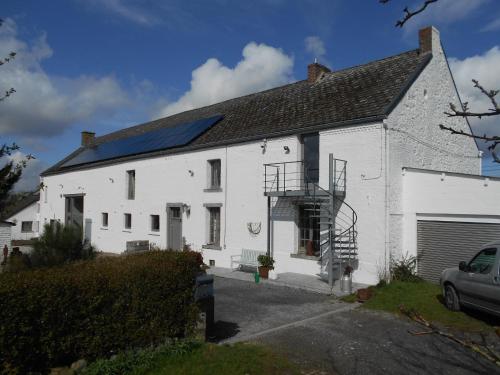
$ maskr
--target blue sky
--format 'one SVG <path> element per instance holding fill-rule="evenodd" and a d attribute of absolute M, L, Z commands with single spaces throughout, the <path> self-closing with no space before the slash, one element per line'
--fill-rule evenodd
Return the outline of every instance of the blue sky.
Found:
<path fill-rule="evenodd" d="M 0 87 L 9 84 L 19 91 L 0 110 L 0 132 L 3 141 L 16 140 L 24 153 L 32 153 L 38 158 L 27 172 L 22 188 L 33 185 L 36 173 L 65 156 L 80 144 L 80 130 L 91 130 L 101 134 L 182 110 L 305 78 L 307 64 L 316 58 L 335 70 L 359 64 L 417 47 L 417 29 L 429 23 L 437 26 L 452 66 L 460 77 L 457 83 L 464 98 L 480 106 L 488 104 L 469 87 L 470 78 L 477 78 L 500 89 L 500 2 L 496 0 L 444 0 L 407 24 L 403 30 L 394 27 L 405 5 L 416 6 L 421 2 L 394 0 L 387 5 L 379 4 L 378 0 L 263 0 L 249 1 L 71 0 L 32 1 L 3 0 L 1 17 L 7 21 L 0 29 L 0 53 L 16 49 L 19 58 L 0 69 Z M 499 120 L 474 124 L 481 131 L 492 129 L 500 133 Z M 500 167 L 486 163 L 485 172 L 500 174 Z M 217 87 L 228 87 L 223 94 Z"/>

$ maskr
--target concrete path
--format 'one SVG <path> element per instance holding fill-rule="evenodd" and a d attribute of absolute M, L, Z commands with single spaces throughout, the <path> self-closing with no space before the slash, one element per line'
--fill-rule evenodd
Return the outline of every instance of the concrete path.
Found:
<path fill-rule="evenodd" d="M 328 296 L 270 284 L 256 284 L 244 281 L 215 277 L 217 342 L 251 341 L 266 344 L 288 356 L 291 360 L 308 369 L 313 369 L 325 374 L 485 374 L 491 375 L 500 373 L 500 369 L 461 346 L 435 335 L 413 336 L 407 330 L 422 331 L 421 327 L 392 315 L 372 312 L 361 309 L 356 309 L 356 305 L 341 303 Z"/>

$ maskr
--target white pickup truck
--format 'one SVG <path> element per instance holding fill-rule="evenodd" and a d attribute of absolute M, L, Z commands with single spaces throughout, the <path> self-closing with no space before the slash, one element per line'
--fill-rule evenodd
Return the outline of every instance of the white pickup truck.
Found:
<path fill-rule="evenodd" d="M 458 268 L 452 268 L 446 269 L 442 272 L 440 281 L 447 308 L 454 311 L 459 311 L 461 306 L 469 307 L 481 310 L 500 316 L 500 241 L 485 244 L 480 251 L 468 262 L 460 262 Z"/>

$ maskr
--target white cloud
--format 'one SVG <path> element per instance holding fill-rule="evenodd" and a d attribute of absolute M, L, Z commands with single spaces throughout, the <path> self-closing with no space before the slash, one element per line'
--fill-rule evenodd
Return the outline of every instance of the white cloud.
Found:
<path fill-rule="evenodd" d="M 326 50 L 323 41 L 317 36 L 309 36 L 305 38 L 305 47 L 307 52 L 311 54 L 316 58 L 321 58 L 326 54 Z"/>
<path fill-rule="evenodd" d="M 23 137 L 37 137 L 57 135 L 77 121 L 90 120 L 96 115 L 108 113 L 125 104 L 128 99 L 126 94 L 113 76 L 103 77 L 82 76 L 77 78 L 55 77 L 48 75 L 42 67 L 43 60 L 51 57 L 53 52 L 47 42 L 45 33 L 29 45 L 18 38 L 16 25 L 13 21 L 8 19 L 0 29 L 0 56 L 5 56 L 13 50 L 18 54 L 13 61 L 0 67 L 0 89 L 5 90 L 11 87 L 15 87 L 16 93 L 5 100 L 1 103 L 0 120 L 0 135 L 11 135 Z"/>
<path fill-rule="evenodd" d="M 216 103 L 225 100 L 275 87 L 292 81 L 293 58 L 285 54 L 282 50 L 263 44 L 252 42 L 245 46 L 242 52 L 243 58 L 234 68 L 227 67 L 215 58 L 211 58 L 193 71 L 189 90 L 176 101 L 168 104 L 159 112 L 159 116 L 166 116 L 192 109 Z"/>
<path fill-rule="evenodd" d="M 482 54 L 469 57 L 462 60 L 455 58 L 449 58 L 450 67 L 453 73 L 457 87 L 463 102 L 467 102 L 470 109 L 474 111 L 486 111 L 491 108 L 491 103 L 488 98 L 473 86 L 472 79 L 478 80 L 481 85 L 488 90 L 495 89 L 500 89 L 500 48 L 496 46 Z M 500 135 L 500 119 L 494 115 L 493 117 L 480 119 L 470 119 L 471 125 L 475 134 L 489 134 Z M 484 149 L 482 141 L 479 146 Z"/>
<path fill-rule="evenodd" d="M 500 17 L 497 18 L 490 22 L 481 29 L 481 31 L 495 31 L 500 30 Z"/>
<path fill-rule="evenodd" d="M 158 18 L 144 10 L 142 7 L 134 6 L 130 4 L 126 3 L 122 0 L 92 0 L 89 2 L 105 11 L 115 14 L 120 17 L 138 24 L 146 26 L 150 26 L 155 24 L 159 22 Z"/>

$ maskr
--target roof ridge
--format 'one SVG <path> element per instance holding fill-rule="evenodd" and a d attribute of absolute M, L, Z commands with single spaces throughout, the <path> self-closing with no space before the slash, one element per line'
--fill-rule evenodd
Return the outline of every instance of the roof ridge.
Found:
<path fill-rule="evenodd" d="M 159 121 L 163 119 L 183 114 L 188 114 L 194 111 L 198 111 L 202 109 L 208 109 L 214 106 L 235 101 L 240 100 L 254 96 L 268 93 L 301 83 L 307 83 L 307 79 L 300 80 L 272 88 L 228 99 L 207 105 L 191 109 L 166 116 L 127 127 L 104 134 L 95 138 L 97 144 L 101 138 L 122 132 L 122 131 L 136 128 Z M 377 63 L 410 53 L 419 51 L 418 48 L 399 53 L 395 55 L 388 56 L 380 59 L 371 61 L 366 63 L 360 64 L 326 73 L 327 76 L 332 76 L 336 74 Z"/>

